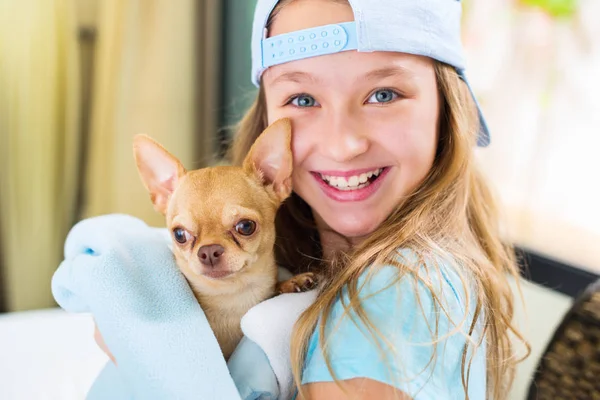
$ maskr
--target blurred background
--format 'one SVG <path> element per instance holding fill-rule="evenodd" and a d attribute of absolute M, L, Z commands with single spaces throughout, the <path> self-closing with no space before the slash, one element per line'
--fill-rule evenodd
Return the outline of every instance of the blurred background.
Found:
<path fill-rule="evenodd" d="M 234 126 L 256 93 L 250 82 L 249 38 L 255 0 L 0 0 L 0 312 L 13 312 L 57 307 L 50 294 L 50 279 L 62 259 L 62 247 L 68 230 L 80 219 L 108 213 L 128 213 L 160 227 L 164 220 L 152 208 L 133 163 L 131 141 L 134 134 L 145 133 L 159 140 L 190 169 L 217 163 Z M 527 268 L 523 276 L 555 297 L 532 297 L 531 304 L 551 307 L 548 311 L 557 322 L 580 291 L 600 274 L 600 100 L 600 0 L 464 0 L 464 41 L 468 58 L 468 74 L 492 132 L 492 146 L 477 152 L 482 166 L 505 206 L 505 232 L 524 251 Z"/>

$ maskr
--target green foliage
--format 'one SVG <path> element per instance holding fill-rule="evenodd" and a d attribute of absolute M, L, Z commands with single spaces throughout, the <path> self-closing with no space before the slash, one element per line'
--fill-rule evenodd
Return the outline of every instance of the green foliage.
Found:
<path fill-rule="evenodd" d="M 535 7 L 540 8 L 547 12 L 551 15 L 555 17 L 559 17 L 563 18 L 572 16 L 576 9 L 578 4 L 578 0 L 521 0 L 522 3 L 526 5 Z"/>

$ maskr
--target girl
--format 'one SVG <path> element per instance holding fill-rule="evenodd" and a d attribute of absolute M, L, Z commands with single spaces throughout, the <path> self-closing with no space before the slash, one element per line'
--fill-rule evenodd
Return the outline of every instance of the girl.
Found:
<path fill-rule="evenodd" d="M 519 276 L 512 249 L 501 240 L 495 203 L 474 162 L 474 146 L 488 143 L 487 128 L 464 76 L 460 35 L 460 1 L 448 0 L 258 0 L 252 36 L 253 80 L 259 89 L 257 98 L 240 125 L 232 152 L 233 163 L 240 163 L 256 138 L 271 122 L 286 117 L 293 121 L 294 193 L 281 209 L 278 220 L 277 262 L 297 274 L 310 266 L 325 279 L 317 300 L 298 320 L 292 342 L 292 360 L 299 398 L 321 400 L 351 398 L 366 399 L 506 399 L 515 363 L 510 334 L 523 340 L 512 324 L 513 302 L 507 276 Z"/>
<path fill-rule="evenodd" d="M 292 345 L 296 380 L 302 396 L 312 399 L 341 398 L 343 390 L 360 392 L 359 398 L 382 399 L 400 392 L 411 398 L 505 398 L 514 364 L 509 332 L 517 333 L 511 324 L 513 303 L 506 275 L 518 276 L 512 252 L 500 239 L 494 202 L 474 163 L 473 145 L 487 143 L 487 131 L 462 73 L 460 37 L 460 2 L 448 0 L 380 0 L 376 1 L 314 0 L 259 0 L 254 18 L 252 78 L 259 87 L 258 98 L 241 123 L 233 153 L 234 162 L 240 162 L 259 133 L 270 123 L 285 116 L 293 119 L 294 195 L 280 212 L 278 261 L 296 273 L 316 259 L 325 259 L 322 265 L 330 279 L 314 305 L 299 320 Z M 343 48 L 342 30 L 361 51 Z M 312 49 L 325 54 L 301 56 Z M 338 45 L 342 50 L 327 50 Z"/>

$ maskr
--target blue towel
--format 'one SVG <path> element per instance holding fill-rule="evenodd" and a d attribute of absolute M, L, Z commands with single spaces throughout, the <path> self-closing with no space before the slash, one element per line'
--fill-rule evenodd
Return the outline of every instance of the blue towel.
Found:
<path fill-rule="evenodd" d="M 174 260 L 167 231 L 150 227 L 140 220 L 127 215 L 107 215 L 82 221 L 73 227 L 65 243 L 65 258 L 53 276 L 52 292 L 59 305 L 69 312 L 88 312 L 93 315 L 107 345 L 117 360 L 118 368 L 109 362 L 94 383 L 88 395 L 90 400 L 117 399 L 187 399 L 264 400 L 277 398 L 279 392 L 276 378 L 265 354 L 254 342 L 245 338 L 230 358 L 228 367 L 204 314 Z M 249 368 L 250 362 L 257 362 Z"/>

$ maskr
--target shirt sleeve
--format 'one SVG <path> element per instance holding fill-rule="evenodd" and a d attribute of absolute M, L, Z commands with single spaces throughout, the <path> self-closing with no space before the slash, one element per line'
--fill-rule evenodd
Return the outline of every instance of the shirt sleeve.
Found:
<path fill-rule="evenodd" d="M 461 280 L 441 268 L 424 278 L 428 284 L 421 283 L 410 274 L 398 279 L 396 267 L 387 266 L 370 275 L 359 278 L 359 296 L 363 309 L 371 324 L 366 324 L 353 313 L 344 313 L 344 307 L 339 299 L 334 306 L 325 331 L 326 345 L 330 365 L 336 379 L 369 378 L 398 388 L 415 400 L 426 399 L 465 399 L 461 371 L 463 351 L 472 317 L 465 319 L 467 310 L 457 287 L 462 288 Z M 333 381 L 333 376 L 326 363 L 319 342 L 319 331 L 318 326 L 309 342 L 302 383 Z M 468 352 L 470 358 L 474 353 L 469 382 L 469 398 L 474 399 L 485 399 L 485 348 L 481 345 L 475 352 Z M 445 310 L 434 307 L 434 298 L 430 289 L 440 298 Z M 343 292 L 342 298 L 346 298 L 347 292 Z M 435 344 L 433 337 L 439 337 Z"/>

